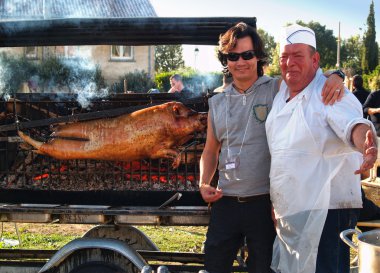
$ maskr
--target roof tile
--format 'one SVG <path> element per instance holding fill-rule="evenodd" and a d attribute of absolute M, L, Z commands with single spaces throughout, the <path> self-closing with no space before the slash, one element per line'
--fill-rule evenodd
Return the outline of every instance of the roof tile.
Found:
<path fill-rule="evenodd" d="M 69 18 L 114 18 L 146 17 L 157 17 L 157 15 L 149 0 L 65 0 L 4 0 L 0 2 L 0 19 L 46 19 Z"/>

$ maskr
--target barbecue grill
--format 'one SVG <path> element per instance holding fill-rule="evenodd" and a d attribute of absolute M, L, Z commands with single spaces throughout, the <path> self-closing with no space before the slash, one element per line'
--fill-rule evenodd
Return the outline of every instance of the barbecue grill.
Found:
<path fill-rule="evenodd" d="M 119 94 L 105 99 L 92 101 L 91 109 L 82 109 L 73 96 L 58 97 L 54 94 L 16 94 L 14 103 L 7 103 L 12 109 L 6 120 L 8 124 L 3 124 L 0 128 L 2 130 L 0 184 L 0 199 L 3 203 L 16 201 L 26 203 L 48 203 L 120 205 L 139 205 L 158 206 L 176 192 L 181 192 L 183 195 L 179 204 L 186 205 L 202 204 L 197 192 L 199 175 L 198 160 L 202 151 L 201 147 L 205 139 L 204 134 L 198 134 L 182 147 L 181 165 L 173 171 L 170 160 L 144 160 L 129 162 L 99 161 L 93 160 L 56 160 L 48 156 L 35 154 L 29 147 L 23 147 L 24 143 L 17 137 L 17 128 L 37 136 L 45 136 L 41 141 L 46 141 L 50 133 L 49 127 L 57 122 L 87 120 L 102 117 L 110 117 L 130 112 L 153 105 L 175 100 L 179 100 L 178 96 L 170 94 Z M 201 97 L 196 100 L 184 102 L 188 106 L 199 111 L 207 111 L 207 97 Z M 13 122 L 17 117 L 17 123 Z"/>
<path fill-rule="evenodd" d="M 87 120 L 97 118 L 114 116 L 130 112 L 156 104 L 172 101 L 180 101 L 196 111 L 208 111 L 207 100 L 211 94 L 207 92 L 193 99 L 185 100 L 174 94 L 112 94 L 105 98 L 91 100 L 91 108 L 81 108 L 76 99 L 76 95 L 68 94 L 25 93 L 11 94 L 3 104 L 7 110 L 8 116 L 0 122 L 0 201 L 5 202 L 55 204 L 111 205 L 158 206 L 178 192 L 183 196 L 176 201 L 177 205 L 191 206 L 204 205 L 198 192 L 199 172 L 199 159 L 205 139 L 205 134 L 198 134 L 182 147 L 182 163 L 178 169 L 172 170 L 169 160 L 143 160 L 136 162 L 119 162 L 84 160 L 62 161 L 33 153 L 17 136 L 17 128 L 36 136 L 44 136 L 43 140 L 47 140 L 49 135 L 49 127 L 57 123 Z M 223 32 L 238 21 L 244 21 L 255 26 L 256 18 L 115 18 L 111 19 L 65 19 L 15 22 L 0 22 L 1 47 L 56 45 L 129 44 L 137 45 L 168 44 L 217 44 L 219 34 Z"/>

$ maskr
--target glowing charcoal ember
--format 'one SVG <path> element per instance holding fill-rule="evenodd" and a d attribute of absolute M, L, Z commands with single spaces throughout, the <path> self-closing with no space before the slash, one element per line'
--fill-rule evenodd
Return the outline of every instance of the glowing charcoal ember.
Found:
<path fill-rule="evenodd" d="M 34 181 L 41 180 L 49 177 L 49 174 L 43 174 L 38 176 L 37 176 L 33 178 Z"/>

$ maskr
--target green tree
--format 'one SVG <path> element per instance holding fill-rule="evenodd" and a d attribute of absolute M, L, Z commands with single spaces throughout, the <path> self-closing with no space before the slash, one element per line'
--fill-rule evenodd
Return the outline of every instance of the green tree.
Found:
<path fill-rule="evenodd" d="M 379 65 L 369 74 L 363 74 L 363 86 L 368 89 L 371 90 L 379 90 L 380 88 L 380 65 Z"/>
<path fill-rule="evenodd" d="M 361 64 L 362 68 L 365 73 L 370 73 L 375 69 L 379 62 L 378 57 L 378 45 L 376 41 L 375 19 L 374 6 L 374 2 L 372 1 L 370 6 L 370 10 L 367 19 L 367 29 L 364 35 L 364 40 L 362 50 L 362 60 Z"/>
<path fill-rule="evenodd" d="M 371 89 L 372 90 L 379 90 L 380 88 L 380 65 L 378 65 L 372 72 L 370 75 L 369 82 L 369 86 Z"/>
<path fill-rule="evenodd" d="M 159 45 L 155 47 L 155 71 L 158 72 L 167 72 L 175 70 L 177 70 L 184 67 L 183 52 L 182 46 L 180 45 Z"/>
<path fill-rule="evenodd" d="M 320 23 L 312 21 L 308 23 L 304 23 L 303 21 L 297 21 L 297 24 L 305 26 L 311 28 L 315 32 L 317 45 L 317 50 L 320 55 L 320 67 L 330 69 L 336 66 L 337 42 L 337 38 L 333 35 L 333 31 L 329 29 L 326 29 L 326 26 L 322 26 Z"/>
<path fill-rule="evenodd" d="M 352 76 L 356 74 L 362 74 L 361 65 L 361 51 L 363 43 L 361 38 L 360 35 L 356 35 L 342 41 L 341 54 L 342 66 L 345 70 L 347 75 Z"/>
<path fill-rule="evenodd" d="M 267 72 L 268 75 L 272 76 L 276 76 L 281 75 L 281 71 L 279 61 L 280 48 L 280 44 L 278 43 L 277 43 L 275 48 L 272 51 L 272 62 L 269 66 Z"/>
<path fill-rule="evenodd" d="M 276 54 L 275 50 L 276 48 L 276 43 L 274 37 L 272 36 L 262 29 L 258 29 L 258 31 L 257 31 L 260 37 L 262 38 L 264 46 L 265 51 L 268 55 L 268 63 L 272 65 L 274 54 Z"/>

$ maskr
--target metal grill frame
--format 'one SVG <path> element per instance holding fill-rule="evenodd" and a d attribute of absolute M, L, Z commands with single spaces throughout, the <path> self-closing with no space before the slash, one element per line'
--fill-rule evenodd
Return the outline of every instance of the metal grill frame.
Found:
<path fill-rule="evenodd" d="M 170 167 L 171 162 L 160 160 L 140 160 L 141 166 L 148 166 L 148 170 L 137 170 L 123 171 L 122 167 L 118 175 L 133 177 L 140 177 L 139 182 L 135 179 L 115 181 L 115 170 L 99 169 L 99 166 L 115 166 L 115 162 L 109 161 L 83 160 L 59 161 L 46 156 L 35 155 L 30 151 L 19 150 L 20 140 L 16 131 L 12 126 L 16 126 L 14 122 L 7 125 L 2 125 L 0 153 L 7 164 L 0 167 L 0 201 L 13 203 L 72 204 L 113 205 L 159 206 L 176 192 L 182 193 L 182 198 L 175 202 L 179 205 L 203 205 L 198 190 L 199 170 L 198 163 L 186 164 L 182 163 L 178 169 L 174 170 Z M 74 121 L 84 115 L 86 119 L 98 118 L 100 113 L 106 116 L 111 116 L 126 112 L 131 112 L 137 108 L 143 108 L 171 101 L 181 101 L 176 94 L 119 94 L 106 99 L 92 101 L 93 106 L 91 110 L 82 109 L 71 95 L 59 100 L 55 94 L 35 94 L 16 94 L 17 105 L 12 105 L 13 111 L 17 111 L 18 124 L 25 130 L 47 136 L 49 132 L 49 125 L 64 118 L 70 120 L 73 108 L 77 114 Z M 60 171 L 60 164 L 73 165 L 78 169 L 79 164 L 97 172 L 99 175 L 87 175 L 93 179 L 98 179 L 98 181 L 87 181 L 87 185 L 94 183 L 105 183 L 105 177 L 111 177 L 112 187 L 90 190 L 82 187 L 66 189 L 53 188 L 53 183 L 58 184 L 63 181 L 60 176 L 64 176 L 69 185 L 76 185 L 79 176 L 75 169 Z M 207 111 L 207 96 L 182 102 L 187 106 L 198 111 Z M 31 156 L 34 163 L 15 165 L 18 158 L 12 158 L 15 153 L 19 155 Z M 194 146 L 183 152 L 185 158 L 191 156 L 199 158 L 201 151 Z M 195 138 L 187 143 L 195 142 L 205 143 L 205 133 L 197 134 Z M 154 176 L 170 181 L 170 186 L 152 182 Z M 116 189 L 115 183 L 126 183 L 130 182 L 130 186 L 121 190 Z M 47 175 L 35 181 L 30 180 L 42 175 Z M 190 183 L 187 179 L 191 176 L 196 179 Z M 17 177 L 14 182 L 10 180 L 13 176 Z M 144 189 L 139 188 L 142 184 L 146 184 Z M 113 109 L 110 115 L 108 109 Z M 147 181 L 142 178 L 147 175 Z M 115 112 L 115 108 L 121 110 Z M 158 170 L 154 170 L 158 166 Z M 33 185 L 37 183 L 41 185 Z"/>

